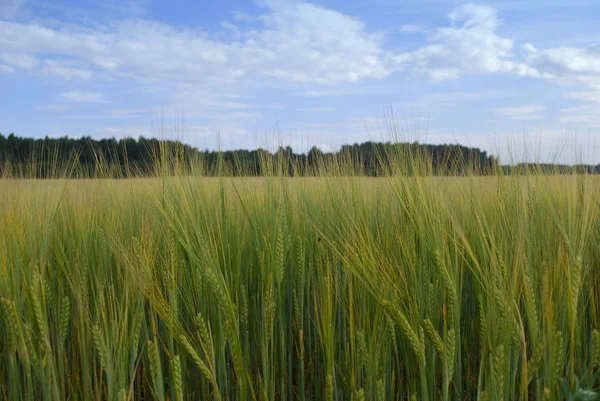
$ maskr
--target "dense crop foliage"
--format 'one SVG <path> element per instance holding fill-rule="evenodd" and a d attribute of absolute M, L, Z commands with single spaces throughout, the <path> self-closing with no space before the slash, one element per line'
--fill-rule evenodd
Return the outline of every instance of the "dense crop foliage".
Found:
<path fill-rule="evenodd" d="M 119 180 L 0 180 L 0 399 L 15 400 L 406 400 L 525 400 L 598 399 L 600 360 L 600 182 L 591 175 L 550 176 L 440 177 L 394 175 L 384 179 L 338 174 L 316 178 L 287 178 L 278 174 L 260 178 L 207 178 L 180 176 Z"/>

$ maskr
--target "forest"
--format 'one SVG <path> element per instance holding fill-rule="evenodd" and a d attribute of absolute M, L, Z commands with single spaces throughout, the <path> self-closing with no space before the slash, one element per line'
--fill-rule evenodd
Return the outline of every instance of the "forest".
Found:
<path fill-rule="evenodd" d="M 38 178 L 53 177 L 57 170 L 63 172 L 77 165 L 76 176 L 111 176 L 116 178 L 131 176 L 151 176 L 156 174 L 158 165 L 165 166 L 164 160 L 178 160 L 183 166 L 194 166 L 194 172 L 199 175 L 258 176 L 277 173 L 274 168 L 283 166 L 283 173 L 289 176 L 306 176 L 332 173 L 332 166 L 346 165 L 346 171 L 336 173 L 370 176 L 383 176 L 391 173 L 400 159 L 420 159 L 419 171 L 433 175 L 464 175 L 468 173 L 487 175 L 498 173 L 525 173 L 532 172 L 569 174 L 575 172 L 600 173 L 600 165 L 565 165 L 538 163 L 523 163 L 515 165 L 501 165 L 497 157 L 484 150 L 453 144 L 438 145 L 414 143 L 367 142 L 344 145 L 337 151 L 325 152 L 314 146 L 306 153 L 295 153 L 290 146 L 280 148 L 274 152 L 260 148 L 253 150 L 201 150 L 179 141 L 152 138 L 94 139 L 90 137 L 30 138 L 17 136 L 12 133 L 7 136 L 0 134 L 0 166 L 4 175 L 27 177 L 34 175 Z M 414 168 L 413 163 L 405 163 L 408 169 Z"/>

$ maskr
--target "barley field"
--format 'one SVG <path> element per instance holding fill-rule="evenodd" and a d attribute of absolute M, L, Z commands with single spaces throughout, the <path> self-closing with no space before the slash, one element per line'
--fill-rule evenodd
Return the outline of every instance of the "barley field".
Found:
<path fill-rule="evenodd" d="M 599 400 L 600 392 L 600 179 L 592 175 L 530 175 L 524 176 L 459 177 L 393 176 L 372 179 L 359 176 L 211 178 L 188 175 L 132 179 L 46 180 L 0 179 L 0 400 L 173 400 L 344 400 Z"/>

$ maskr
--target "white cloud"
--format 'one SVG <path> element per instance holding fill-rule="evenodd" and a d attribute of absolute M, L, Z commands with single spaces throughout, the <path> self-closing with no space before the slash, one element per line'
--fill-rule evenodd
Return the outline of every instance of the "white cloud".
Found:
<path fill-rule="evenodd" d="M 348 125 L 353 129 L 362 129 L 374 137 L 369 139 L 380 141 L 389 141 L 412 142 L 417 141 L 426 142 L 426 136 L 431 118 L 417 115 L 400 117 L 394 114 L 393 111 L 386 111 L 382 117 L 372 116 L 353 117 L 347 120 Z"/>
<path fill-rule="evenodd" d="M 500 36 L 496 32 L 502 21 L 498 17 L 495 10 L 490 7 L 471 4 L 466 4 L 455 9 L 448 17 L 454 26 L 439 28 L 428 37 L 430 44 L 411 52 L 402 54 L 392 57 L 398 68 L 427 73 L 433 81 L 439 81 L 458 78 L 462 73 L 503 73 L 537 77 L 539 73 L 533 68 L 523 63 L 516 61 L 512 53 L 513 43 L 511 39 Z"/>
<path fill-rule="evenodd" d="M 28 54 L 18 53 L 0 53 L 0 59 L 5 65 L 9 65 L 15 68 L 29 70 L 33 69 L 39 65 L 39 60 L 35 57 Z"/>
<path fill-rule="evenodd" d="M 321 151 L 326 153 L 331 152 L 332 152 L 333 148 L 331 145 L 324 143 L 316 145 L 317 148 L 321 150 Z"/>
<path fill-rule="evenodd" d="M 53 104 L 49 105 L 45 105 L 39 106 L 36 109 L 40 111 L 64 111 L 72 109 L 73 107 L 72 105 L 58 104 Z"/>
<path fill-rule="evenodd" d="M 480 88 L 475 91 L 450 91 L 433 93 L 422 95 L 417 98 L 419 104 L 423 104 L 429 106 L 433 105 L 437 110 L 437 108 L 449 105 L 454 105 L 458 103 L 465 103 L 476 102 L 505 97 L 509 98 L 515 95 L 513 92 L 508 90 L 503 90 L 484 88 Z"/>
<path fill-rule="evenodd" d="M 134 138 L 145 137 L 163 138 L 170 140 L 178 140 L 201 149 L 207 148 L 214 149 L 220 144 L 221 149 L 232 149 L 239 148 L 235 143 L 249 136 L 249 131 L 234 123 L 227 122 L 213 126 L 206 124 L 187 124 L 180 121 L 166 121 L 159 124 L 120 126 L 111 125 L 97 128 L 90 135 L 95 138 L 110 138 L 114 137 L 118 139 L 130 137 Z M 244 142 L 243 147 L 249 147 L 250 143 Z"/>
<path fill-rule="evenodd" d="M 600 85 L 590 85 L 591 90 L 585 91 L 573 92 L 569 92 L 565 95 L 569 98 L 591 103 L 595 103 L 597 108 L 600 103 Z"/>
<path fill-rule="evenodd" d="M 182 28 L 146 19 L 119 19 L 100 25 L 88 25 L 83 18 L 79 25 L 59 24 L 38 19 L 27 22 L 8 21 L 7 5 L 20 10 L 25 0 L 0 0 L 0 73 L 22 72 L 68 80 L 119 79 L 162 90 L 169 95 L 161 107 L 181 109 L 187 115 L 215 118 L 250 119 L 261 117 L 253 110 L 260 107 L 241 97 L 223 97 L 214 93 L 244 95 L 263 83 L 283 90 L 287 84 L 294 92 L 308 96 L 341 96 L 362 93 L 348 85 L 359 81 L 382 79 L 394 73 L 405 76 L 407 72 L 424 75 L 435 81 L 456 79 L 467 74 L 503 74 L 540 78 L 569 84 L 564 95 L 573 101 L 600 104 L 600 48 L 557 47 L 541 50 L 530 44 L 517 45 L 501 30 L 503 21 L 494 8 L 471 4 L 462 5 L 450 13 L 446 25 L 426 29 L 412 23 L 399 27 L 402 32 L 422 33 L 426 43 L 402 54 L 388 49 L 384 34 L 355 17 L 305 1 L 283 0 L 258 0 L 260 16 L 234 12 L 232 22 L 224 21 L 220 32 L 213 33 L 199 28 Z M 432 95 L 431 101 L 437 105 L 486 99 L 494 96 L 480 92 L 461 96 L 451 93 Z M 543 119 L 545 110 L 508 114 L 509 110 L 497 109 L 498 116 L 514 119 Z M 572 120 L 591 121 L 589 117 L 572 113 Z M 304 111 L 328 111 L 330 108 L 308 107 Z M 560 119 L 565 121 L 570 116 L 565 112 Z"/>
<path fill-rule="evenodd" d="M 222 139 L 230 139 L 236 136 L 242 136 L 249 133 L 247 130 L 237 125 L 233 124 L 223 124 L 225 125 L 216 126 L 212 127 L 207 125 L 190 125 L 185 128 L 185 135 L 188 137 L 206 137 L 216 139 L 218 135 Z"/>
<path fill-rule="evenodd" d="M 255 20 L 256 19 L 252 17 L 246 13 L 239 11 L 234 11 L 232 15 L 233 15 L 233 19 L 238 22 L 250 22 Z"/>
<path fill-rule="evenodd" d="M 68 26 L 53 28 L 37 24 L 0 21 L 0 52 L 25 52 L 45 56 L 44 68 L 50 73 L 66 79 L 89 79 L 92 73 L 101 72 L 120 77 L 126 77 L 153 82 L 161 80 L 174 80 L 178 82 L 211 83 L 218 84 L 229 83 L 244 76 L 265 77 L 293 81 L 327 83 L 334 82 L 350 82 L 369 77 L 382 77 L 390 74 L 384 63 L 380 34 L 369 32 L 361 21 L 335 11 L 304 2 L 269 1 L 265 3 L 265 14 L 261 17 L 262 27 L 243 31 L 237 40 L 228 42 L 221 40 L 205 31 L 193 29 L 177 29 L 169 25 L 147 20 L 123 20 L 102 28 L 79 26 Z"/>
<path fill-rule="evenodd" d="M 127 118 L 138 117 L 144 115 L 149 116 L 152 112 L 156 112 L 158 110 L 153 110 L 150 108 L 131 108 L 127 109 L 118 109 L 108 110 L 103 113 L 102 118 Z"/>
<path fill-rule="evenodd" d="M 429 43 L 413 51 L 397 54 L 384 49 L 384 34 L 368 30 L 364 22 L 351 16 L 304 1 L 280 0 L 261 0 L 263 15 L 257 17 L 238 12 L 233 13 L 233 20 L 240 22 L 240 26 L 224 21 L 229 30 L 235 28 L 235 39 L 227 41 L 221 36 L 197 29 L 181 29 L 151 20 L 121 20 L 102 27 L 64 25 L 60 28 L 31 23 L 0 21 L 0 51 L 3 55 L 3 64 L 16 70 L 40 68 L 42 73 L 66 79 L 85 80 L 100 76 L 136 79 L 148 83 L 165 82 L 200 85 L 204 88 L 213 84 L 220 86 L 243 79 L 266 78 L 288 81 L 322 83 L 347 83 L 369 78 L 383 78 L 398 70 L 406 70 L 424 73 L 436 81 L 455 79 L 466 73 L 501 73 L 537 77 L 549 77 L 553 74 L 570 74 L 580 79 L 600 72 L 600 48 L 580 49 L 568 46 L 538 51 L 531 43 L 523 46 L 529 57 L 519 62 L 513 53 L 514 41 L 497 33 L 502 21 L 494 8 L 469 3 L 458 7 L 448 15 L 450 25 L 438 28 L 429 33 L 416 24 L 406 24 L 399 29 L 405 32 L 424 32 Z M 4 0 L 12 8 L 24 0 Z M 252 28 L 243 23 L 253 21 Z M 38 58 L 43 57 L 44 61 L 40 64 Z"/>
<path fill-rule="evenodd" d="M 405 24 L 400 27 L 400 31 L 406 33 L 415 33 L 424 32 L 424 28 L 419 25 L 413 24 Z"/>
<path fill-rule="evenodd" d="M 2 0 L 0 3 L 0 19 L 12 19 L 18 16 L 25 6 L 26 0 Z"/>
<path fill-rule="evenodd" d="M 269 66 L 264 73 L 269 76 L 304 82 L 353 82 L 367 77 L 378 78 L 387 76 L 390 72 L 383 59 L 382 35 L 378 33 L 369 33 L 363 22 L 345 14 L 309 3 L 280 0 L 268 0 L 263 2 L 270 12 L 262 17 L 265 26 L 263 30 L 250 32 L 246 43 L 251 51 Z"/>
<path fill-rule="evenodd" d="M 333 111 L 336 109 L 329 107 L 307 107 L 305 108 L 300 108 L 296 109 L 299 111 L 308 112 L 328 112 Z"/>
<path fill-rule="evenodd" d="M 216 93 L 212 91 L 208 92 L 194 84 L 179 84 L 176 87 L 172 100 L 176 107 L 185 109 L 191 113 L 198 113 L 202 114 L 208 112 L 213 113 L 218 110 L 242 110 L 250 108 L 252 105 L 241 97 L 235 96 L 231 96 L 221 93 Z"/>
<path fill-rule="evenodd" d="M 92 73 L 90 70 L 76 67 L 73 63 L 59 60 L 45 60 L 42 67 L 41 72 L 46 75 L 50 75 L 57 76 L 64 79 L 69 80 L 88 80 L 92 77 Z"/>
<path fill-rule="evenodd" d="M 66 92 L 60 93 L 60 97 L 65 100 L 76 103 L 95 103 L 104 102 L 104 98 L 103 94 L 99 93 L 91 92 L 85 92 L 70 91 Z"/>
<path fill-rule="evenodd" d="M 92 136 L 97 139 L 104 138 L 114 138 L 118 139 L 131 138 L 138 138 L 142 136 L 148 137 L 152 135 L 152 130 L 148 127 L 103 127 L 95 130 Z"/>
<path fill-rule="evenodd" d="M 12 73 L 16 71 L 13 67 L 10 66 L 5 64 L 0 64 L 0 73 Z"/>
<path fill-rule="evenodd" d="M 424 73 L 436 81 L 455 79 L 466 73 L 503 73 L 538 77 L 541 73 L 527 63 L 516 60 L 513 54 L 513 41 L 496 33 L 502 22 L 492 7 L 469 4 L 458 7 L 448 15 L 451 24 L 428 33 L 416 25 L 407 24 L 400 29 L 406 32 L 424 32 L 429 43 L 410 52 L 395 54 L 384 49 L 384 34 L 368 30 L 364 22 L 348 15 L 307 2 L 286 0 L 262 0 L 264 14 L 257 18 L 237 12 L 233 17 L 240 25 L 224 22 L 228 29 L 235 28 L 235 39 L 227 41 L 222 36 L 196 29 L 181 29 L 151 20 L 121 20 L 103 27 L 69 26 L 55 28 L 34 23 L 0 22 L 0 53 L 25 53 L 32 62 L 15 65 L 4 62 L 14 68 L 35 68 L 35 58 L 43 55 L 45 59 L 40 67 L 43 73 L 65 79 L 87 80 L 97 76 L 135 79 L 149 83 L 165 82 L 192 85 L 206 93 L 211 85 L 224 85 L 257 78 L 288 81 L 320 83 L 348 83 L 370 78 L 383 78 L 398 70 L 406 70 Z M 597 65 L 578 53 L 578 49 L 539 52 L 529 45 L 529 51 L 536 53 L 528 59 L 532 65 L 557 64 L 560 57 L 573 59 L 567 68 L 592 71 Z M 318 90 L 307 91 L 307 95 L 319 96 Z M 253 20 L 252 28 L 242 23 Z"/>
<path fill-rule="evenodd" d="M 228 121 L 242 119 L 256 119 L 264 116 L 263 114 L 255 112 L 234 111 L 234 112 L 221 113 L 214 116 L 215 119 L 225 120 Z"/>
<path fill-rule="evenodd" d="M 500 134 L 457 135 L 452 133 L 438 131 L 428 133 L 418 138 L 418 142 L 437 144 L 460 144 L 464 146 L 479 148 L 500 157 L 501 163 L 510 164 L 524 162 L 579 163 L 597 164 L 600 160 L 598 158 L 598 142 L 593 134 L 578 134 L 571 130 L 559 129 L 537 129 L 533 131 L 508 132 Z"/>
<path fill-rule="evenodd" d="M 516 120 L 542 120 L 546 118 L 546 116 L 542 114 L 526 114 L 528 115 L 523 115 L 515 116 L 511 117 L 511 119 Z"/>
<path fill-rule="evenodd" d="M 356 93 L 355 91 L 349 90 L 307 90 L 300 93 L 305 96 L 322 97 L 329 97 L 338 96 L 351 95 Z"/>
<path fill-rule="evenodd" d="M 551 73 L 553 77 L 557 77 L 566 76 L 575 77 L 596 76 L 600 75 L 600 45 L 582 49 L 583 48 L 568 47 L 564 46 L 542 50 L 539 50 L 530 44 L 526 44 L 524 48 L 529 53 L 527 58 L 529 63 L 547 71 Z"/>
<path fill-rule="evenodd" d="M 523 106 L 519 107 L 513 107 L 495 108 L 491 110 L 496 115 L 500 117 L 505 117 L 514 120 L 537 120 L 544 119 L 546 115 L 542 114 L 546 111 L 546 106 Z"/>
<path fill-rule="evenodd" d="M 566 107 L 561 110 L 559 121 L 563 124 L 570 126 L 580 127 L 582 126 L 591 129 L 600 130 L 600 115 L 598 112 L 598 103 L 592 102 L 591 103 L 587 103 L 577 106 Z"/>
<path fill-rule="evenodd" d="M 586 48 L 558 47 L 541 50 L 530 44 L 526 44 L 524 49 L 528 52 L 527 61 L 541 70 L 547 71 L 545 78 L 563 84 L 577 85 L 583 89 L 567 92 L 564 97 L 581 102 L 578 106 L 563 108 L 559 120 L 563 124 L 596 131 L 600 129 L 600 117 L 598 117 L 598 109 L 600 105 L 600 45 Z"/>

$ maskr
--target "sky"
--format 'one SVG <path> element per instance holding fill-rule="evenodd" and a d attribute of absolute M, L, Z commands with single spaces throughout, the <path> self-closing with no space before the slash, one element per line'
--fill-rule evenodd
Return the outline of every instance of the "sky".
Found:
<path fill-rule="evenodd" d="M 455 143 L 478 147 L 500 155 L 501 159 L 600 163 L 600 27 L 597 20 L 600 4 L 597 0 L 498 0 L 473 3 L 447 0 L 314 0 L 232 0 L 122 0 L 0 0 L 0 133 L 30 137 L 158 137 L 181 140 L 200 149 L 271 148 L 281 145 L 303 152 L 313 145 L 329 151 L 355 142 L 399 140 L 432 143 Z"/>

